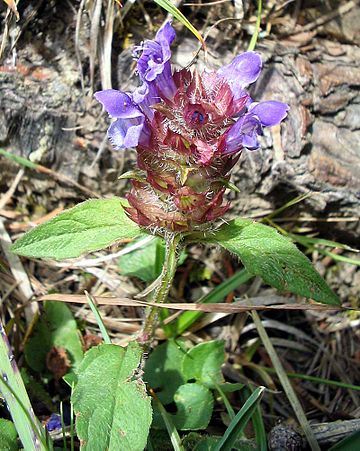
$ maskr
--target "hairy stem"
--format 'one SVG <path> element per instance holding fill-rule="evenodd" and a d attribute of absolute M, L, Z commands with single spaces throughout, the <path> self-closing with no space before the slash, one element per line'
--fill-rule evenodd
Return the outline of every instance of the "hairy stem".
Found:
<path fill-rule="evenodd" d="M 166 237 L 166 251 L 164 263 L 158 285 L 155 290 L 152 298 L 152 302 L 158 304 L 166 302 L 173 281 L 177 266 L 178 259 L 181 252 L 181 247 L 180 242 L 182 238 L 182 234 L 171 234 Z M 157 321 L 158 320 L 159 308 L 155 307 L 148 307 L 146 311 L 146 315 L 141 333 L 138 339 L 145 347 L 149 345 L 153 337 Z"/>

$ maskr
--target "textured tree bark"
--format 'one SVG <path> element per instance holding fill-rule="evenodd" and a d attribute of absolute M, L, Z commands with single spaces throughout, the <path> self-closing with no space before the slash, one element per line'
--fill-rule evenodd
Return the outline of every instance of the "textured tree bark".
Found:
<path fill-rule="evenodd" d="M 314 39 L 307 35 L 309 41 L 292 43 L 290 40 L 258 50 L 267 55 L 264 71 L 253 92 L 254 98 L 263 100 L 272 99 L 286 101 L 291 104 L 288 119 L 281 129 L 273 127 L 265 137 L 265 146 L 260 152 L 246 153 L 241 160 L 240 169 L 236 174 L 237 184 L 242 192 L 236 201 L 240 210 L 256 213 L 282 203 L 295 195 L 311 191 L 314 195 L 307 199 L 301 208 L 309 215 L 321 218 L 334 216 L 339 217 L 354 217 L 353 221 L 340 223 L 342 228 L 359 232 L 360 202 L 360 69 L 358 65 L 360 53 L 359 47 L 322 40 Z"/>

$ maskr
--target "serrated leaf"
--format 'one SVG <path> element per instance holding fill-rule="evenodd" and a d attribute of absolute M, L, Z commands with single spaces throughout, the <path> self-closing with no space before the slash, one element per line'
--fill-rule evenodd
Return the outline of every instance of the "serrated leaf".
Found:
<path fill-rule="evenodd" d="M 83 357 L 83 353 L 82 346 L 76 322 L 74 319 L 71 311 L 66 304 L 54 301 L 49 301 L 44 304 L 44 310 L 36 326 L 32 335 L 25 346 L 25 358 L 29 366 L 34 370 L 38 372 L 43 372 L 46 368 L 46 357 L 49 351 L 54 347 L 65 348 L 74 369 L 80 363 Z"/>
<path fill-rule="evenodd" d="M 29 257 L 46 258 L 52 258 L 58 260 L 77 257 L 86 252 L 94 251 L 105 248 L 117 241 L 136 237 L 140 232 L 139 226 L 128 218 L 123 207 L 125 200 L 118 198 L 110 199 L 91 199 L 63 212 L 49 221 L 36 227 L 17 240 L 12 247 L 12 251 L 17 254 Z"/>
<path fill-rule="evenodd" d="M 202 385 L 197 383 L 189 383 L 180 386 L 173 397 L 177 408 L 177 412 L 175 415 L 171 415 L 172 420 L 176 428 L 180 430 L 196 430 L 205 429 L 209 424 L 212 414 L 214 402 L 212 394 L 209 389 Z"/>
<path fill-rule="evenodd" d="M 282 291 L 288 291 L 327 304 L 340 305 L 339 299 L 313 267 L 305 255 L 289 240 L 277 232 L 274 228 L 249 220 L 238 218 L 221 227 L 208 241 L 217 243 L 238 256 L 241 260 L 248 272 L 261 277 L 268 284 Z"/>
<path fill-rule="evenodd" d="M 158 397 L 162 404 L 166 405 L 173 402 L 173 398 L 176 391 L 185 381 L 185 380 L 181 373 L 181 364 L 182 360 L 186 354 L 186 349 L 181 340 L 170 340 L 156 347 L 147 360 L 144 373 L 144 379 L 153 390 L 155 390 Z"/>
<path fill-rule="evenodd" d="M 147 395 L 145 386 L 141 380 L 133 376 L 140 362 L 142 351 L 137 343 L 131 342 L 126 349 L 116 345 L 104 344 L 89 350 L 86 354 L 78 370 L 78 380 L 72 395 L 72 401 L 76 418 L 76 426 L 77 434 L 82 443 L 81 449 L 85 451 L 105 449 L 109 451 L 128 450 L 141 451 L 145 448 L 152 418 L 151 402 Z"/>
<path fill-rule="evenodd" d="M 224 342 L 217 340 L 201 343 L 190 349 L 185 356 L 182 363 L 182 372 L 186 381 L 193 379 L 211 388 L 215 388 L 216 385 L 223 382 L 223 378 L 221 370 L 221 366 L 224 362 L 225 358 Z"/>
<path fill-rule="evenodd" d="M 14 423 L 11 421 L 1 418 L 0 421 L 0 451 L 17 451 L 19 448 L 17 442 L 17 432 Z"/>

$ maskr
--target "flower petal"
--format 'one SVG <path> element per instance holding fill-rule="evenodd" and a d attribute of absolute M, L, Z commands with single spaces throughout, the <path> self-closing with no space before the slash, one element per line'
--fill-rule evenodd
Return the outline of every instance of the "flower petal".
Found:
<path fill-rule="evenodd" d="M 103 105 L 106 110 L 112 117 L 119 118 L 134 118 L 143 116 L 142 112 L 138 108 L 132 101 L 129 95 L 124 92 L 112 89 L 107 90 L 99 91 L 94 94 L 95 98 Z"/>
<path fill-rule="evenodd" d="M 257 140 L 257 136 L 262 134 L 262 128 L 260 120 L 251 112 L 247 112 L 244 116 L 240 117 L 238 121 L 231 127 L 225 137 L 225 145 L 224 154 L 232 154 L 237 152 L 243 148 L 246 148 L 250 150 L 254 150 L 260 147 Z"/>
<path fill-rule="evenodd" d="M 171 56 L 170 46 L 175 38 L 175 32 L 170 22 L 166 22 L 160 29 L 156 35 L 155 40 L 146 40 L 142 45 L 135 48 L 135 55 L 140 54 L 137 64 L 137 69 L 142 80 L 149 82 L 154 81 L 156 77 L 162 73 L 166 64 L 169 65 L 168 71 L 172 72 L 169 63 Z"/>
<path fill-rule="evenodd" d="M 243 89 L 250 84 L 256 81 L 261 71 L 262 63 L 260 55 L 255 52 L 246 52 L 239 55 L 234 58 L 231 63 L 219 69 L 217 73 L 221 76 L 226 79 L 232 90 L 235 98 L 240 98 L 243 94 Z"/>
<path fill-rule="evenodd" d="M 163 49 L 164 57 L 169 57 L 166 59 L 169 59 L 171 55 L 170 48 L 170 46 L 174 40 L 176 36 L 175 30 L 174 29 L 171 24 L 171 22 L 166 22 L 159 30 L 156 35 L 155 40 L 160 43 L 160 44 Z"/>
<path fill-rule="evenodd" d="M 157 83 L 153 82 L 148 83 L 144 82 L 142 85 L 135 89 L 135 90 L 132 94 L 132 98 L 134 102 L 138 105 L 147 117 L 148 117 L 151 121 L 154 115 L 154 111 L 151 107 L 161 101 L 161 99 L 158 93 L 157 87 Z"/>
<path fill-rule="evenodd" d="M 261 122 L 263 126 L 273 126 L 280 123 L 287 115 L 287 111 L 289 110 L 289 106 L 284 103 L 276 101 L 263 101 L 265 102 L 255 103 L 251 104 L 249 111 L 253 114 L 257 116 Z"/>
<path fill-rule="evenodd" d="M 242 117 L 238 119 L 238 120 L 228 131 L 224 137 L 224 142 L 225 146 L 223 152 L 225 154 L 232 154 L 238 151 L 242 148 L 242 141 L 241 128 L 244 121 L 244 117 Z"/>
<path fill-rule="evenodd" d="M 136 147 L 141 139 L 144 123 L 140 123 L 136 120 L 118 119 L 110 125 L 108 131 L 108 135 L 109 139 L 115 148 L 119 150 L 132 147 Z"/>

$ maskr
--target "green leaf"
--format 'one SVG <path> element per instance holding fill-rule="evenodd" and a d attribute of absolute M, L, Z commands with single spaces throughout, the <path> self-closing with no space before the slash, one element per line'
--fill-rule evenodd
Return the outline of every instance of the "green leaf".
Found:
<path fill-rule="evenodd" d="M 246 401 L 240 410 L 235 417 L 231 422 L 224 434 L 222 438 L 217 444 L 214 451 L 231 451 L 235 442 L 241 435 L 243 431 L 249 420 L 255 411 L 257 406 L 261 399 L 264 387 L 257 387 L 251 395 Z"/>
<path fill-rule="evenodd" d="M 126 254 L 122 255 L 119 259 L 119 267 L 122 274 L 128 276 L 135 276 L 146 282 L 150 282 L 156 279 L 160 275 L 164 261 L 165 255 L 165 244 L 163 239 L 157 237 L 142 247 Z"/>
<path fill-rule="evenodd" d="M 177 413 L 173 415 L 168 413 L 169 417 L 176 428 L 182 430 L 193 430 L 206 428 L 211 418 L 213 406 L 213 396 L 205 384 L 212 388 L 217 382 L 222 382 L 221 366 L 224 361 L 224 344 L 220 340 L 195 346 L 188 353 L 185 343 L 181 340 L 169 340 L 156 348 L 151 354 L 146 363 L 144 379 L 155 392 L 161 403 L 165 405 L 175 402 L 177 409 Z M 161 428 L 165 425 L 155 410 L 153 427 Z M 192 379 L 195 379 L 201 383 L 184 383 Z"/>
<path fill-rule="evenodd" d="M 122 274 L 128 276 L 135 276 L 146 282 L 154 281 L 161 273 L 164 264 L 166 247 L 165 242 L 161 237 L 153 237 L 155 238 L 141 247 L 123 255 L 119 259 L 119 267 Z M 178 265 L 183 264 L 187 256 L 187 254 L 183 251 L 179 258 Z M 133 242 L 128 246 L 133 246 L 135 242 Z"/>
<path fill-rule="evenodd" d="M 54 301 L 49 301 L 44 304 L 44 311 L 35 327 L 33 334 L 25 345 L 25 358 L 29 366 L 34 370 L 38 372 L 43 372 L 46 368 L 46 357 L 49 351 L 54 347 L 64 348 L 67 352 L 74 369 L 80 363 L 83 357 L 83 353 L 81 341 L 76 322 L 73 317 L 72 313 L 66 304 Z"/>
<path fill-rule="evenodd" d="M 231 393 L 233 392 L 242 390 L 245 386 L 244 384 L 238 383 L 234 383 L 224 382 L 226 383 L 218 384 L 218 386 L 222 392 L 227 393 Z"/>
<path fill-rule="evenodd" d="M 194 379 L 210 388 L 215 388 L 216 385 L 223 382 L 223 378 L 221 370 L 221 366 L 224 362 L 225 358 L 224 342 L 217 340 L 201 343 L 190 349 L 185 356 L 182 363 L 182 372 L 184 377 L 187 381 Z"/>
<path fill-rule="evenodd" d="M 339 305 L 340 301 L 317 272 L 304 254 L 298 250 L 294 244 L 271 227 L 240 218 L 232 221 L 228 224 L 221 227 L 208 241 L 217 243 L 238 256 L 249 273 L 260 276 L 266 283 L 282 291 L 288 291 L 326 304 Z"/>
<path fill-rule="evenodd" d="M 94 199 L 86 201 L 64 212 L 47 222 L 38 226 L 24 235 L 13 244 L 12 251 L 17 254 L 29 257 L 46 258 L 52 258 L 58 260 L 77 257 L 84 253 L 102 249 L 119 240 L 133 238 L 141 232 L 139 226 L 128 218 L 123 207 L 125 201 L 119 198 L 110 199 Z"/>
<path fill-rule="evenodd" d="M 203 438 L 193 449 L 193 451 L 213 451 L 220 440 L 220 438 L 215 436 L 210 436 Z"/>
<path fill-rule="evenodd" d="M 31 399 L 35 399 L 43 404 L 47 407 L 49 411 L 52 411 L 54 406 L 52 398 L 48 390 L 44 387 L 43 383 L 39 381 L 30 373 L 26 367 L 21 367 L 20 374 L 26 389 Z"/>
<path fill-rule="evenodd" d="M 19 448 L 17 442 L 17 432 L 13 422 L 5 419 L 0 418 L 0 447 L 1 451 L 17 451 Z"/>
<path fill-rule="evenodd" d="M 173 397 L 179 386 L 183 384 L 186 381 L 181 373 L 181 364 L 182 360 L 186 354 L 186 349 L 184 343 L 180 340 L 170 340 L 166 342 L 156 347 L 156 348 L 150 355 L 146 362 L 144 375 L 144 379 L 153 390 L 155 390 L 160 402 L 165 405 L 173 402 Z"/>
<path fill-rule="evenodd" d="M 175 415 L 171 415 L 175 427 L 180 430 L 194 430 L 205 429 L 209 424 L 212 414 L 214 402 L 212 393 L 203 385 L 196 383 L 189 383 L 180 386 L 173 397 L 177 408 L 177 412 Z"/>
<path fill-rule="evenodd" d="M 151 402 L 147 395 L 144 383 L 134 375 L 141 359 L 142 351 L 137 343 L 131 342 L 126 349 L 116 345 L 104 344 L 89 350 L 86 354 L 78 370 L 78 381 L 72 394 L 72 401 L 76 418 L 76 428 L 78 436 L 82 443 L 82 451 L 106 449 L 110 451 L 126 450 L 141 451 L 145 448 L 152 418 Z"/>

